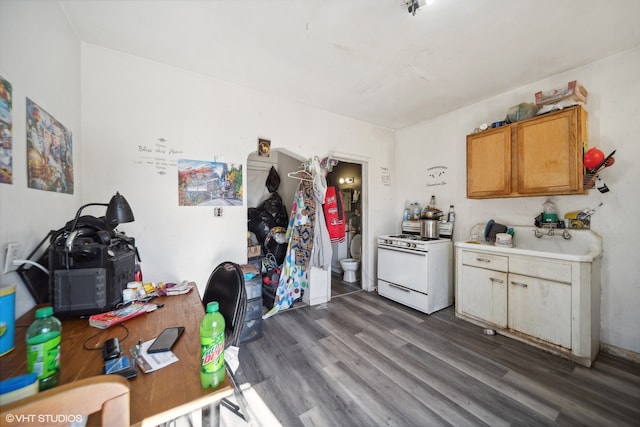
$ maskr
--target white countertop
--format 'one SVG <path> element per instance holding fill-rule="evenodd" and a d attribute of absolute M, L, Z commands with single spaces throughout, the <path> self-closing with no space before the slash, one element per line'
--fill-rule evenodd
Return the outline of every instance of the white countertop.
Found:
<path fill-rule="evenodd" d="M 490 242 L 473 242 L 468 240 L 455 242 L 456 247 L 508 255 L 515 255 L 532 256 L 562 260 L 582 262 L 591 262 L 602 256 L 602 237 L 590 230 L 580 230 L 568 229 L 571 239 L 564 239 L 562 235 L 563 230 L 554 230 L 554 235 L 547 235 L 548 229 L 538 229 L 542 234 L 541 238 L 535 237 L 534 231 L 537 227 L 529 226 L 518 226 L 508 225 L 515 230 L 512 247 L 497 246 Z"/>

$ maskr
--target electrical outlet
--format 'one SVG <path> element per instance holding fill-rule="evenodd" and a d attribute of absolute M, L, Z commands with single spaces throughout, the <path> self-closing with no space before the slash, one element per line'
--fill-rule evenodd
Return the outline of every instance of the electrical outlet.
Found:
<path fill-rule="evenodd" d="M 13 266 L 13 261 L 18 258 L 18 253 L 20 246 L 18 243 L 12 242 L 8 243 L 5 251 L 5 257 L 4 268 L 3 273 L 5 274 L 16 270 L 17 266 Z"/>
<path fill-rule="evenodd" d="M 219 217 L 221 217 L 223 213 L 223 208 L 221 207 L 214 207 L 214 216 Z"/>

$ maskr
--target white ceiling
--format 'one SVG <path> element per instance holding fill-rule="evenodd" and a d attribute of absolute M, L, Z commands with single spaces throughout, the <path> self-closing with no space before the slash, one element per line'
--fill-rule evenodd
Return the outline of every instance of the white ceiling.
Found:
<path fill-rule="evenodd" d="M 164 1 L 136 0 L 59 0 L 82 41 L 201 73 L 325 110 L 394 129 L 405 127 L 444 113 L 640 45 L 640 0 L 438 0 L 413 15 L 409 14 L 403 0 L 200 0 Z"/>

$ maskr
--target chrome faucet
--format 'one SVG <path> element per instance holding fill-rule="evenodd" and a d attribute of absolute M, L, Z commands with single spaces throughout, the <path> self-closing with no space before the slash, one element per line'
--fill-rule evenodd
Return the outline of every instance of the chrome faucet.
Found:
<path fill-rule="evenodd" d="M 536 238 L 540 238 L 542 237 L 542 233 L 540 232 L 538 228 L 535 228 L 533 231 Z"/>
<path fill-rule="evenodd" d="M 565 240 L 569 240 L 572 237 L 568 230 L 564 229 L 562 235 L 562 236 Z"/>

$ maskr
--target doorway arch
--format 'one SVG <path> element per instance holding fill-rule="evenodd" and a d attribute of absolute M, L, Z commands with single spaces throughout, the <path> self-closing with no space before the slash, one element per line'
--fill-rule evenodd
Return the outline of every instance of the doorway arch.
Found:
<path fill-rule="evenodd" d="M 247 177 L 246 181 L 247 207 L 252 208 L 251 200 L 258 200 L 251 193 L 261 192 L 263 196 L 268 196 L 260 186 L 264 187 L 264 183 L 271 165 L 275 166 L 281 177 L 281 186 L 278 191 L 282 198 L 288 214 L 290 214 L 293 200 L 297 186 L 295 180 L 286 178 L 287 173 L 297 171 L 308 159 L 284 148 L 271 149 L 270 157 L 259 157 L 256 151 L 249 153 L 247 157 Z M 360 281 L 361 288 L 368 291 L 375 289 L 372 271 L 373 262 L 372 255 L 372 249 L 369 244 L 368 210 L 369 202 L 368 160 L 361 157 L 352 156 L 347 154 L 336 154 L 331 152 L 323 156 L 328 155 L 340 162 L 355 164 L 360 166 L 360 231 L 362 242 L 361 256 Z"/>

